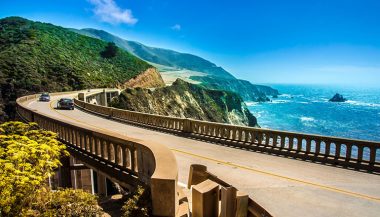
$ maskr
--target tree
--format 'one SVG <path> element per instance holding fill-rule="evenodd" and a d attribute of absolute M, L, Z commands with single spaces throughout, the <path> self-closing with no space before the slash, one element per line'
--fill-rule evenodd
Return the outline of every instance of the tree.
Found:
<path fill-rule="evenodd" d="M 42 187 L 47 179 L 60 164 L 60 156 L 69 154 L 65 150 L 65 146 L 57 140 L 57 135 L 52 132 L 39 129 L 35 123 L 25 124 L 21 122 L 8 122 L 0 125 L 0 212 L 0 216 L 19 216 L 28 209 L 35 192 L 37 190 Z"/>
<path fill-rule="evenodd" d="M 118 51 L 118 47 L 112 42 L 108 42 L 107 47 L 106 45 L 105 50 L 100 53 L 103 58 L 110 58 L 115 57 Z"/>

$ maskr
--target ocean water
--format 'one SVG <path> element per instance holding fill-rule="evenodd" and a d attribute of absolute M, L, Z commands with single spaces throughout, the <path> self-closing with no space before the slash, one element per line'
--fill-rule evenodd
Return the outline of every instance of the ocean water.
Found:
<path fill-rule="evenodd" d="M 334 86 L 310 85 L 269 85 L 272 87 L 278 89 L 281 94 L 277 98 L 273 98 L 271 102 L 262 103 L 246 102 L 250 111 L 257 117 L 259 125 L 263 128 L 324 135 L 376 141 L 380 141 L 380 88 L 367 88 Z M 327 102 L 335 93 L 339 93 L 349 100 L 342 103 Z"/>

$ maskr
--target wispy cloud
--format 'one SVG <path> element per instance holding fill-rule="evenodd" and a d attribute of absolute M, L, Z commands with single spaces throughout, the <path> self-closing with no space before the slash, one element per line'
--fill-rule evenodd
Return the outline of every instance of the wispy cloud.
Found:
<path fill-rule="evenodd" d="M 101 21 L 113 24 L 125 23 L 130 25 L 134 25 L 139 20 L 134 17 L 133 18 L 132 11 L 129 9 L 123 9 L 118 6 L 114 1 L 115 0 L 88 0 L 94 7 L 93 11 L 94 13 Z"/>
<path fill-rule="evenodd" d="M 171 25 L 171 29 L 175 31 L 180 31 L 181 29 L 181 25 L 180 24 L 176 24 L 172 26 Z"/>

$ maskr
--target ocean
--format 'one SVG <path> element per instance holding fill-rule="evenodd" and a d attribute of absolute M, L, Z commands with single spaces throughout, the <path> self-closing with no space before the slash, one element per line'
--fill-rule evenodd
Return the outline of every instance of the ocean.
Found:
<path fill-rule="evenodd" d="M 334 86 L 311 85 L 268 85 L 278 90 L 282 94 L 275 98 L 271 98 L 272 101 L 263 103 L 247 102 L 246 103 L 250 111 L 257 117 L 259 125 L 263 128 L 324 135 L 376 141 L 380 141 L 380 87 L 376 88 L 367 88 Z M 336 93 L 340 93 L 348 100 L 343 103 L 329 102 L 328 100 Z"/>

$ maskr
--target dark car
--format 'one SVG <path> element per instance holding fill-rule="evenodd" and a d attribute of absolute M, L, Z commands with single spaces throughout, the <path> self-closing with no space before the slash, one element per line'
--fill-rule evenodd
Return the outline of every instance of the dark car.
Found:
<path fill-rule="evenodd" d="M 48 102 L 50 101 L 50 97 L 49 93 L 42 93 L 39 98 L 39 101 Z"/>
<path fill-rule="evenodd" d="M 65 109 L 74 110 L 74 103 L 73 99 L 67 98 L 62 98 L 58 101 L 57 106 L 57 108 L 60 109 Z"/>

